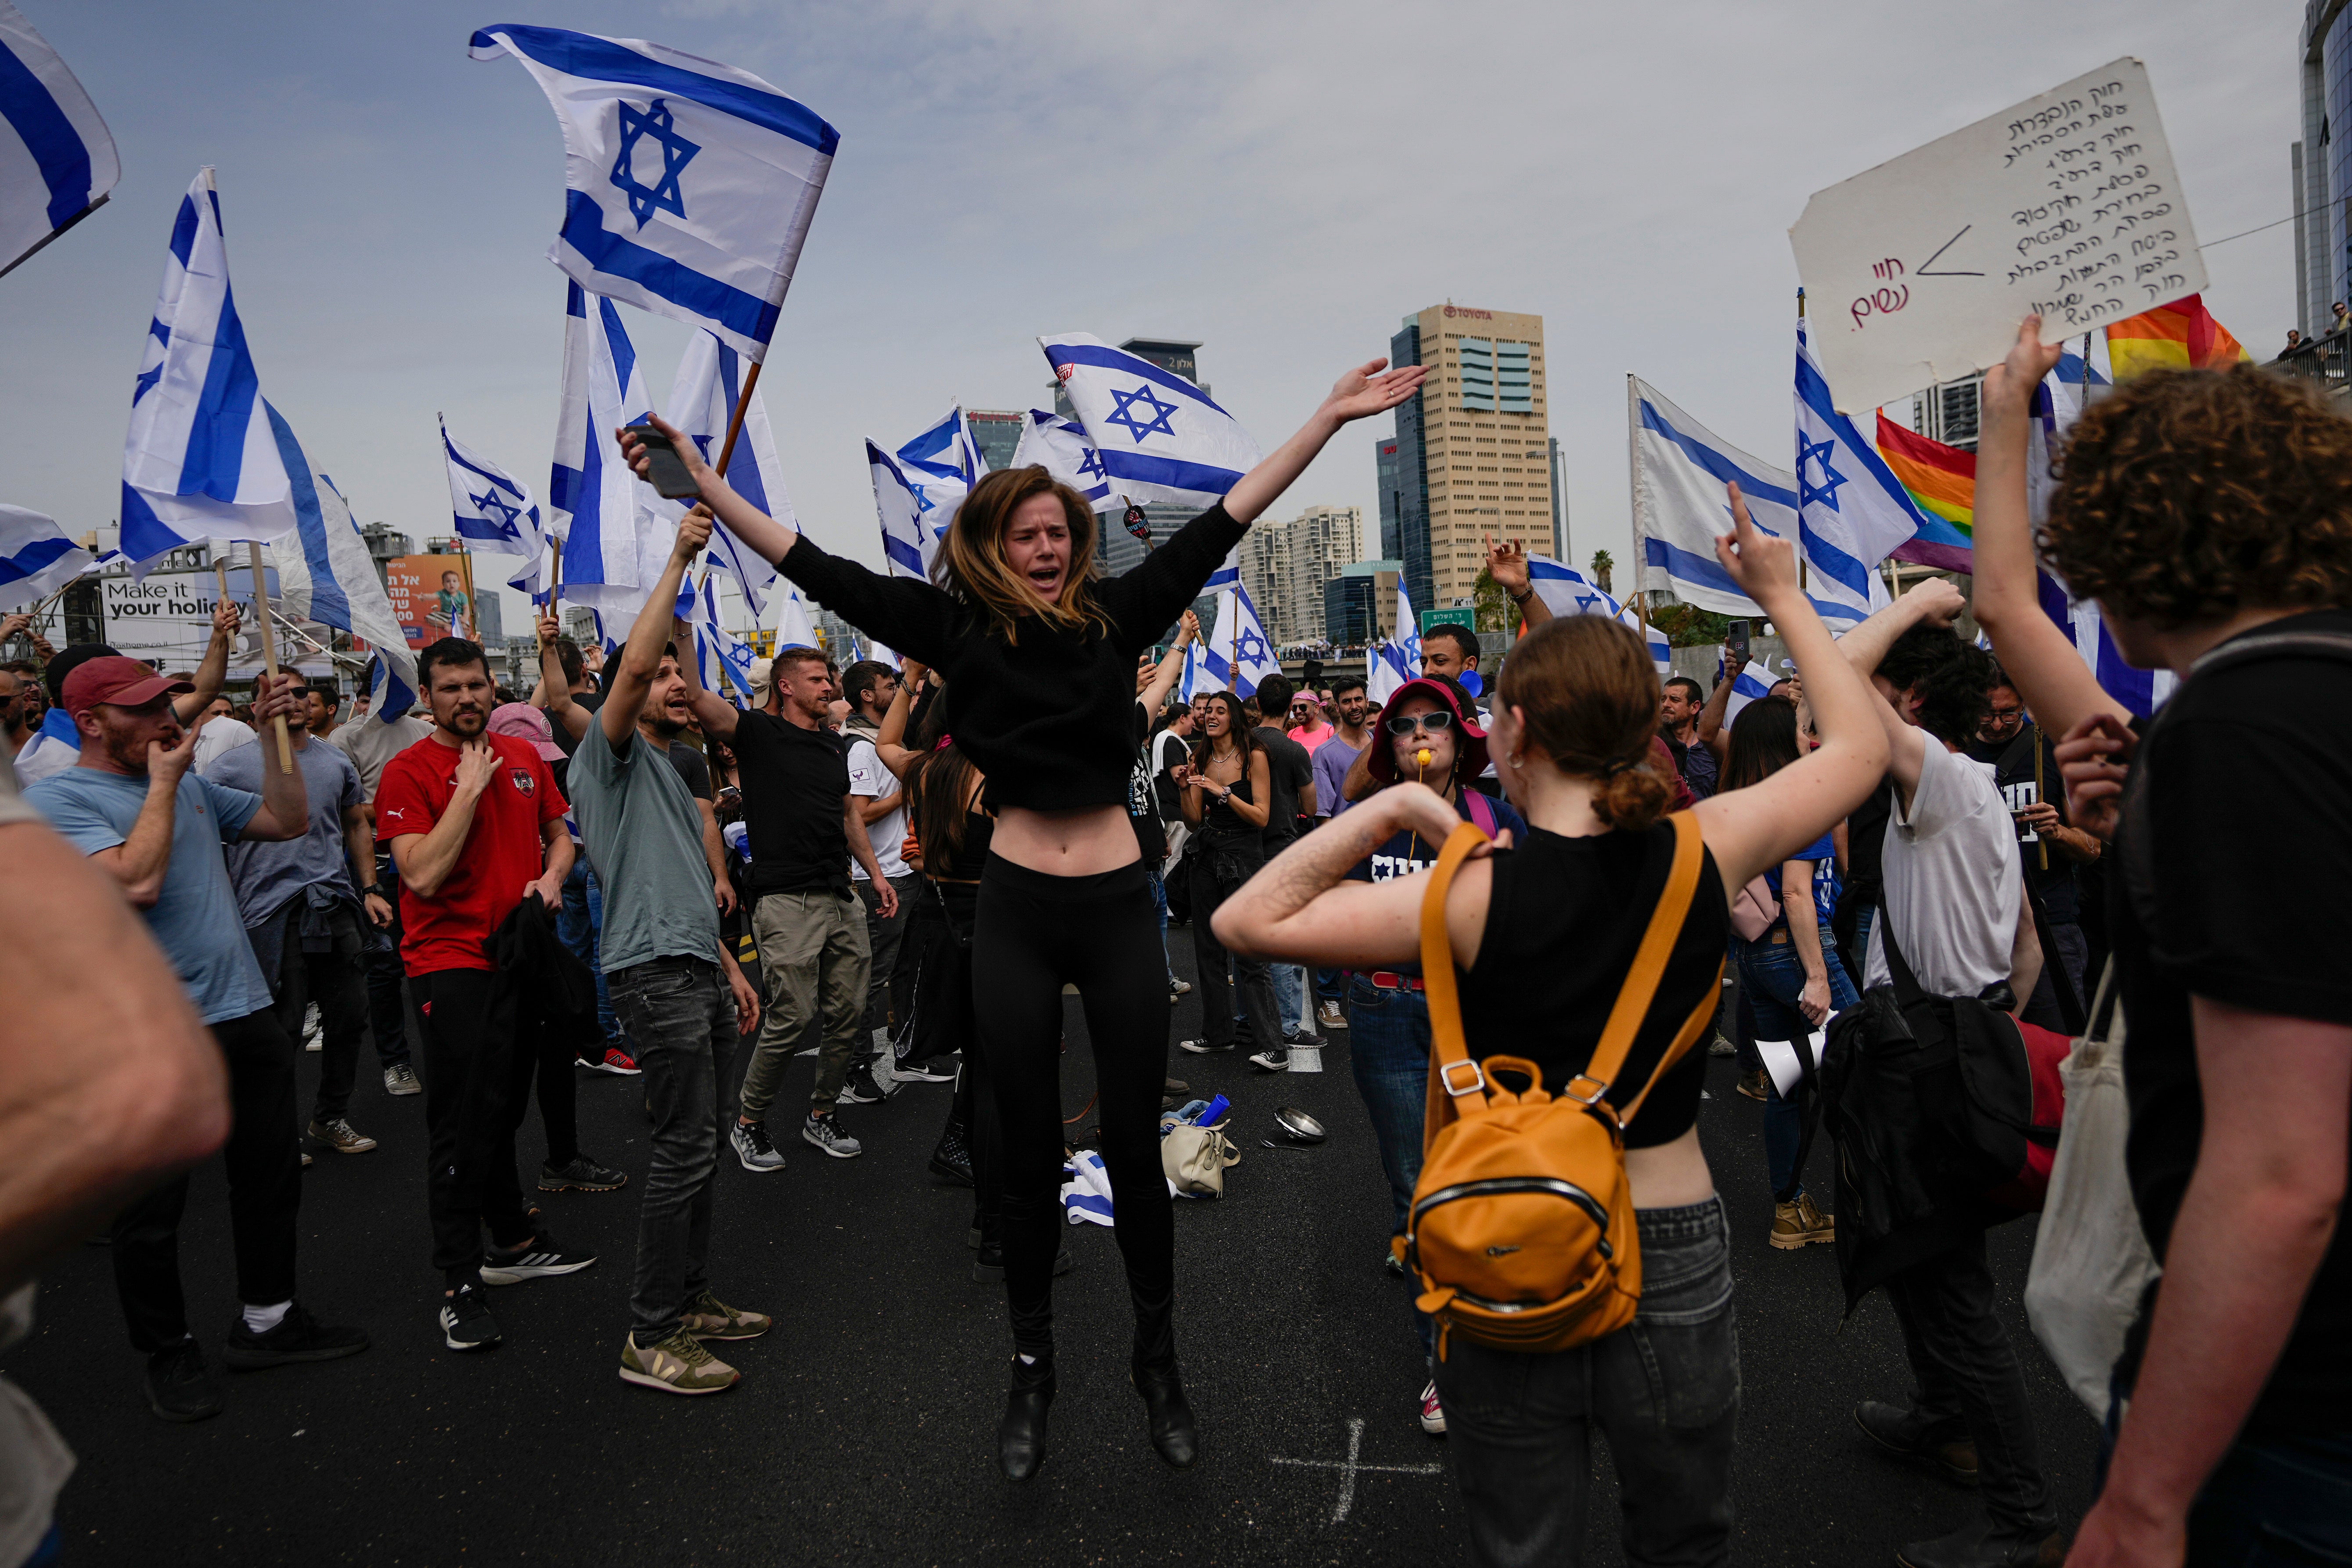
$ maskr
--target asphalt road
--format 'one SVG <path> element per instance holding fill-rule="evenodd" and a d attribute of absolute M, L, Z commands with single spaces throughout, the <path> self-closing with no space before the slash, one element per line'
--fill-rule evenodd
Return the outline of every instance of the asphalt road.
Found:
<path fill-rule="evenodd" d="M 835 1162 L 794 1141 L 782 1173 L 720 1170 L 714 1289 L 779 1321 L 766 1339 L 719 1350 L 745 1376 L 728 1394 L 688 1401 L 629 1386 L 616 1377 L 646 1138 L 635 1080 L 582 1075 L 582 1144 L 633 1178 L 620 1193 L 543 1199 L 561 1238 L 601 1255 L 587 1272 L 495 1292 L 504 1347 L 467 1357 L 442 1349 L 422 1191 L 422 1101 L 384 1097 L 365 1055 L 352 1121 L 383 1146 L 357 1158 L 319 1152 L 302 1207 L 301 1298 L 322 1316 L 365 1326 L 374 1347 L 356 1359 L 225 1378 L 227 1412 L 194 1427 L 162 1424 L 146 1410 L 101 1247 L 83 1248 L 48 1271 L 36 1333 L 5 1369 L 45 1406 L 81 1458 L 58 1513 L 68 1563 L 1457 1563 L 1468 1553 L 1444 1447 L 1414 1420 L 1423 1377 L 1403 1285 L 1383 1272 L 1388 1202 L 1339 1031 L 1320 1076 L 1265 1079 L 1237 1058 L 1181 1058 L 1171 1069 L 1202 1092 L 1228 1092 L 1244 1155 L 1222 1200 L 1178 1206 L 1179 1346 L 1206 1452 L 1181 1476 L 1157 1462 L 1124 1373 L 1129 1319 L 1113 1236 L 1091 1226 L 1069 1233 L 1079 1266 L 1057 1284 L 1060 1380 L 1049 1462 L 1034 1483 L 1015 1489 L 994 1469 L 992 1436 L 1008 1344 L 1000 1288 L 969 1281 L 969 1194 L 925 1173 L 950 1088 L 908 1084 L 888 1104 L 844 1110 L 867 1152 Z M 1853 1405 L 1908 1389 L 1897 1328 L 1882 1297 L 1845 1321 L 1831 1249 L 1771 1251 L 1759 1104 L 1733 1094 L 1735 1063 L 1715 1059 L 1700 1128 L 1734 1223 L 1743 1377 L 1735 1562 L 1776 1564 L 1891 1563 L 1895 1544 L 1953 1529 L 1972 1516 L 1974 1494 L 1881 1454 L 1851 1424 Z M 1993 1238 L 2005 1320 L 2027 1363 L 2047 1472 L 2069 1524 L 2087 1507 L 2095 1430 L 2032 1340 L 2019 1300 L 2033 1236 L 2023 1220 Z M 235 1310 L 225 1191 L 216 1161 L 198 1174 L 181 1243 L 191 1308 L 213 1363 Z M 1330 1129 L 1329 1142 L 1304 1154 L 1259 1148 L 1279 1104 L 1304 1106 Z M 1602 1458 L 1588 1561 L 1618 1563 L 1614 1482 Z M 1063 1097 L 1075 1111 L 1092 1092 L 1083 1024 L 1073 998 Z M 524 1125 L 527 1172 L 541 1152 L 535 1115 Z M 1175 1009 L 1179 1035 L 1195 1032 L 1195 996 Z M 1175 932 L 1179 972 L 1190 975 L 1190 940 Z M 799 1062 L 782 1104 L 807 1080 Z"/>

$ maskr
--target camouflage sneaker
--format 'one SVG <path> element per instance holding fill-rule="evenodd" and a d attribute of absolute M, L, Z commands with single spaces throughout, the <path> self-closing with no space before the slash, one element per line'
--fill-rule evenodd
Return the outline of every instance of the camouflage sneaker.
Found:
<path fill-rule="evenodd" d="M 689 1395 L 714 1394 L 732 1386 L 740 1378 L 737 1370 L 717 1360 L 699 1342 L 682 1330 L 654 1346 L 639 1347 L 633 1334 L 626 1336 L 618 1375 L 625 1381 L 674 1394 Z"/>
<path fill-rule="evenodd" d="M 772 1328 L 772 1319 L 768 1315 L 730 1308 L 706 1289 L 689 1302 L 683 1316 L 683 1332 L 698 1340 L 731 1342 L 753 1339 Z"/>

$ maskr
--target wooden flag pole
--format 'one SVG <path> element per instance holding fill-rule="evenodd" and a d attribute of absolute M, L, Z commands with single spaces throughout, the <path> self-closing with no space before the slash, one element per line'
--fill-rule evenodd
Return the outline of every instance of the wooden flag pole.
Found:
<path fill-rule="evenodd" d="M 257 614 L 259 624 L 268 680 L 272 693 L 279 672 L 266 588 L 266 580 L 257 544 L 247 542 Z M 291 774 L 294 769 L 289 732 L 283 713 L 274 716 L 273 724 L 282 773 Z M 223 566 L 223 579 L 225 584 L 226 569 Z"/>
<path fill-rule="evenodd" d="M 715 468 L 716 473 L 723 479 L 726 475 L 748 411 L 748 405 L 762 368 L 763 362 L 754 360 L 749 366 L 737 399 Z M 712 564 L 706 563 L 701 584 L 697 588 L 698 597 L 707 585 L 713 570 Z"/>
<path fill-rule="evenodd" d="M 1635 377 L 1629 372 L 1626 378 L 1629 445 L 1629 507 L 1633 549 L 1628 595 L 1634 604 L 1645 645 L 1647 630 L 1646 602 L 1641 591 L 1644 563 L 1640 497 L 1639 401 Z"/>
<path fill-rule="evenodd" d="M 2032 730 L 2032 750 L 2034 768 L 2035 798 L 2038 805 L 2046 798 L 2042 740 L 2036 725 L 2029 724 L 2029 729 Z M 2046 872 L 2049 868 L 2049 853 L 2047 837 L 2037 829 L 2036 834 L 2040 869 Z"/>

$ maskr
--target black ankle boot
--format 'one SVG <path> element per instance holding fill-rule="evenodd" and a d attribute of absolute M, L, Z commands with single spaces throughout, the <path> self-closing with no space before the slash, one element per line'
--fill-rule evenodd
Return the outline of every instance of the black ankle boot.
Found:
<path fill-rule="evenodd" d="M 999 1465 L 1009 1479 L 1022 1482 L 1033 1478 L 1045 1460 L 1047 1446 L 1047 1411 L 1056 1392 L 1053 1364 L 1048 1359 L 1024 1364 L 1016 1355 L 1013 1364 L 1013 1380 L 998 1430 Z"/>
<path fill-rule="evenodd" d="M 1160 1457 L 1173 1468 L 1189 1469 L 1198 1458 L 1200 1444 L 1197 1425 L 1183 1392 L 1178 1369 L 1172 1364 L 1154 1372 L 1138 1369 L 1131 1371 L 1131 1381 L 1147 1405 L 1147 1429 Z"/>
<path fill-rule="evenodd" d="M 929 1159 L 929 1170 L 946 1181 L 967 1187 L 975 1186 L 969 1149 L 962 1124 L 951 1120 L 943 1130 Z"/>

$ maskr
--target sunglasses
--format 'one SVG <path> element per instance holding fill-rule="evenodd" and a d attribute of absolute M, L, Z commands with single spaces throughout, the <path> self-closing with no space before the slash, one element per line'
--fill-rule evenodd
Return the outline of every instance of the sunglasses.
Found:
<path fill-rule="evenodd" d="M 1422 729 L 1434 734 L 1447 730 L 1453 723 L 1453 715 L 1442 709 L 1419 715 L 1398 715 L 1385 720 L 1385 727 L 1391 736 L 1403 737 Z"/>

